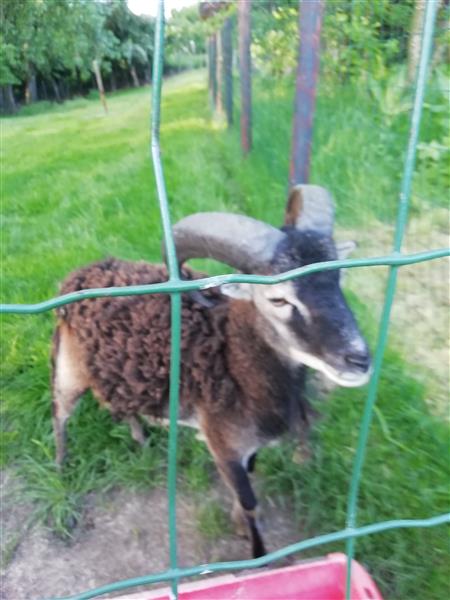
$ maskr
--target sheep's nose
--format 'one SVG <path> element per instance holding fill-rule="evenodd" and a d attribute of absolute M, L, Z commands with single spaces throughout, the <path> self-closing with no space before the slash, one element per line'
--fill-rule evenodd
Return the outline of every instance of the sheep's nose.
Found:
<path fill-rule="evenodd" d="M 354 368 L 356 368 L 364 372 L 367 372 L 370 366 L 370 354 L 366 351 L 354 351 L 347 354 L 345 357 L 347 364 Z"/>

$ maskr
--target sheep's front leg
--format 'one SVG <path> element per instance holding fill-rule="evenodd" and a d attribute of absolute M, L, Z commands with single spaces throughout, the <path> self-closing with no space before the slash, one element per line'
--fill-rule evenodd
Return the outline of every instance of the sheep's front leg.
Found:
<path fill-rule="evenodd" d="M 254 461 L 246 459 L 239 450 L 234 447 L 232 440 L 240 437 L 241 432 L 234 432 L 225 430 L 222 422 L 215 425 L 211 422 L 211 418 L 201 419 L 201 428 L 204 432 L 207 444 L 214 458 L 219 471 L 223 479 L 234 495 L 233 518 L 238 528 L 238 533 L 245 533 L 252 543 L 252 553 L 254 558 L 263 556 L 266 552 L 259 526 L 257 516 L 257 500 L 251 485 L 247 469 L 252 467 Z"/>
<path fill-rule="evenodd" d="M 248 526 L 247 519 L 242 509 L 241 502 L 235 494 L 232 513 L 233 522 L 235 523 L 236 530 L 238 534 L 243 537 L 249 538 L 248 531 Z M 245 467 L 248 474 L 250 474 L 254 472 L 257 454 L 255 451 L 254 453 L 250 454 L 249 459 L 241 461 Z"/>
<path fill-rule="evenodd" d="M 243 531 L 243 525 L 247 526 L 250 539 L 252 546 L 252 555 L 255 558 L 265 555 L 266 551 L 263 539 L 260 530 L 257 513 L 258 504 L 247 472 L 239 460 L 229 460 L 224 463 L 219 463 L 218 466 L 223 477 L 233 491 L 236 497 L 233 508 L 233 517 L 238 526 L 238 530 Z"/>

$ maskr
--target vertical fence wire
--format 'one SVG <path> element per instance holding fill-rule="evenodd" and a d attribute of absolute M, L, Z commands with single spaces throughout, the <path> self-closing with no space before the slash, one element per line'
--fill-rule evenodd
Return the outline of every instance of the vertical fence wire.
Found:
<path fill-rule="evenodd" d="M 434 28 L 438 5 L 438 0 L 428 0 L 425 15 L 420 60 L 418 68 L 410 130 L 400 194 L 394 242 L 394 252 L 400 254 L 408 215 L 409 202 L 414 165 L 425 90 L 427 70 L 431 53 Z M 374 360 L 373 372 L 370 383 L 364 412 L 359 432 L 359 437 L 350 486 L 347 513 L 347 529 L 356 527 L 358 495 L 369 431 L 376 399 L 379 380 L 384 353 L 387 341 L 391 311 L 394 299 L 397 279 L 398 266 L 391 266 L 389 274 Z M 346 598 L 350 600 L 351 586 L 351 564 L 354 553 L 355 543 L 355 538 L 349 538 L 346 543 L 347 563 Z"/>
<path fill-rule="evenodd" d="M 151 145 L 151 152 L 155 175 L 160 210 L 164 233 L 165 253 L 169 271 L 169 280 L 173 282 L 180 281 L 178 264 L 172 230 L 163 170 L 160 153 L 160 115 L 164 44 L 164 0 L 159 0 L 155 36 L 155 47 L 153 69 L 152 102 Z M 175 292 L 171 295 L 171 338 L 170 361 L 169 402 L 169 437 L 168 460 L 168 503 L 169 525 L 169 556 L 171 569 L 176 570 L 178 566 L 177 559 L 176 495 L 177 465 L 177 424 L 179 408 L 180 352 L 181 324 L 181 296 L 179 292 Z M 178 580 L 175 576 L 171 581 L 174 598 L 178 598 Z"/>

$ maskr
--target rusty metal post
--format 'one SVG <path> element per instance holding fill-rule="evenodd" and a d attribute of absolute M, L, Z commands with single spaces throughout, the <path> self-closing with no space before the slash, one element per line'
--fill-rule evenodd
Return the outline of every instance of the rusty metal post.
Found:
<path fill-rule="evenodd" d="M 290 170 L 289 182 L 291 186 L 300 183 L 307 183 L 309 179 L 313 126 L 316 97 L 316 89 L 319 69 L 320 47 L 320 41 L 324 4 L 324 0 L 299 0 L 299 32 L 300 36 L 299 53 L 296 80 L 296 92 L 294 109 L 293 130 Z"/>
<path fill-rule="evenodd" d="M 223 95 L 223 100 L 227 121 L 228 128 L 233 124 L 233 89 L 232 66 L 233 55 L 232 50 L 232 37 L 233 21 L 231 17 L 227 17 L 221 31 L 222 55 L 222 62 L 223 76 L 222 78 L 224 86 Z"/>
<path fill-rule="evenodd" d="M 250 50 L 251 36 L 251 0 L 238 0 L 238 22 L 239 44 L 240 81 L 241 93 L 241 144 L 243 153 L 246 154 L 251 150 L 252 144 L 252 99 L 251 76 L 251 54 Z"/>

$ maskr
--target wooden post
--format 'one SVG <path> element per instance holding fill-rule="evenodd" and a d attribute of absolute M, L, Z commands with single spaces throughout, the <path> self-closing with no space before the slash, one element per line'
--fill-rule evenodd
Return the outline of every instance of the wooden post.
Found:
<path fill-rule="evenodd" d="M 210 99 L 214 111 L 216 106 L 217 92 L 217 55 L 216 57 L 217 49 L 217 38 L 216 34 L 212 34 L 209 39 L 208 44 L 208 55 L 209 63 L 208 67 Z"/>
<path fill-rule="evenodd" d="M 97 85 L 99 91 L 100 97 L 102 103 L 106 114 L 108 113 L 107 103 L 101 74 L 98 61 L 97 59 L 94 59 L 92 65 L 93 63 L 93 68 L 96 79 Z"/>
<path fill-rule="evenodd" d="M 208 91 L 210 100 L 211 100 L 212 90 L 212 36 L 208 36 L 206 41 L 207 57 L 207 64 L 208 86 Z"/>
<path fill-rule="evenodd" d="M 224 87 L 223 96 L 224 104 L 228 127 L 232 126 L 233 120 L 233 89 L 232 66 L 233 55 L 232 50 L 232 36 L 233 22 L 231 17 L 228 17 L 223 25 L 221 34 L 222 50 L 222 57 L 223 79 Z"/>
<path fill-rule="evenodd" d="M 216 34 L 216 38 L 217 42 L 216 47 L 216 76 L 217 80 L 216 99 L 216 111 L 221 117 L 223 114 L 223 56 L 222 32 L 220 29 Z"/>
<path fill-rule="evenodd" d="M 289 182 L 291 186 L 300 183 L 308 183 L 309 178 L 314 114 L 316 97 L 316 89 L 319 69 L 320 47 L 320 38 L 324 5 L 324 0 L 316 0 L 312 2 L 307 0 L 299 1 L 299 30 L 300 34 L 299 55 L 296 79 L 296 92 L 294 110 L 292 145 Z"/>
<path fill-rule="evenodd" d="M 409 84 L 414 83 L 420 58 L 422 35 L 426 4 L 423 0 L 415 0 L 414 9 L 410 33 L 408 45 L 407 74 L 407 79 Z"/>
<path fill-rule="evenodd" d="M 241 96 L 241 144 L 243 153 L 246 154 L 251 150 L 252 144 L 252 99 L 251 76 L 251 54 L 250 50 L 251 36 L 251 0 L 238 0 L 238 23 L 239 45 L 240 78 Z"/>
<path fill-rule="evenodd" d="M 228 101 L 228 94 L 231 94 L 230 107 L 232 100 L 232 93 L 231 84 L 227 80 L 228 67 L 227 69 L 228 54 L 232 52 L 231 32 L 227 29 L 232 27 L 230 19 L 226 19 L 225 23 L 222 29 L 211 35 L 208 42 L 208 78 L 211 101 L 214 109 L 222 116 L 224 109 L 224 102 L 227 113 L 227 119 L 229 126 L 231 122 L 229 116 Z M 205 20 L 210 18 L 229 6 L 231 0 L 214 0 L 212 1 L 204 1 L 199 3 L 199 12 L 201 19 Z"/>

